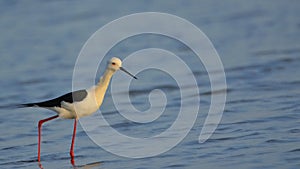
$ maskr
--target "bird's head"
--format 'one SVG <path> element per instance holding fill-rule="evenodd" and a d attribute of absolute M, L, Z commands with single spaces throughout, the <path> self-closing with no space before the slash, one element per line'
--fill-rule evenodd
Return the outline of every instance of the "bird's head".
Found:
<path fill-rule="evenodd" d="M 114 72 L 118 71 L 116 70 L 121 70 L 129 75 L 134 78 L 137 79 L 137 77 L 136 77 L 130 73 L 125 69 L 122 67 L 122 62 L 119 58 L 115 57 L 111 58 L 108 62 L 108 66 L 107 67 L 108 69 L 113 71 Z"/>
<path fill-rule="evenodd" d="M 118 58 L 116 57 L 111 58 L 108 62 L 108 69 L 109 69 L 115 72 L 116 71 L 120 69 L 122 65 L 122 61 Z"/>

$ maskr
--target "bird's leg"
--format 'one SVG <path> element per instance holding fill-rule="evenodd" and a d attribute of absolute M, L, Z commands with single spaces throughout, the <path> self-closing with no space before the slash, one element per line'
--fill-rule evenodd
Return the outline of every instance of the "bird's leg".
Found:
<path fill-rule="evenodd" d="M 74 120 L 74 126 L 72 139 L 70 151 L 71 160 L 75 159 L 74 158 L 74 145 L 76 134 L 77 119 L 76 117 Z"/>
<path fill-rule="evenodd" d="M 38 160 L 40 163 L 40 149 L 41 145 L 40 147 L 41 143 L 41 133 L 42 125 L 43 123 L 54 119 L 60 116 L 56 115 L 45 119 L 40 120 L 38 123 Z"/>

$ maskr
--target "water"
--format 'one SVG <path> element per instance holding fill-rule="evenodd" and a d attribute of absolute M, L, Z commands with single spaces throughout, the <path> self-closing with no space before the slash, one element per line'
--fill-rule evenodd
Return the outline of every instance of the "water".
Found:
<path fill-rule="evenodd" d="M 197 78 L 201 97 L 201 108 L 195 124 L 190 132 L 182 142 L 168 152 L 149 158 L 133 159 L 116 156 L 105 151 L 92 142 L 83 130 L 79 126 L 75 148 L 77 168 L 223 168 L 300 168 L 300 126 L 300 101 L 299 78 L 300 60 L 299 11 L 300 5 L 298 1 L 271 1 L 210 2 L 202 3 L 195 1 L 159 2 L 133 1 L 122 5 L 115 1 L 107 2 L 90 1 L 84 4 L 80 1 L 73 2 L 61 1 L 42 2 L 38 1 L 1 1 L 0 6 L 0 28 L 1 32 L 0 45 L 0 67 L 1 71 L 0 96 L 1 105 L 43 100 L 55 97 L 71 90 L 73 69 L 78 53 L 89 36 L 106 23 L 125 15 L 137 12 L 152 11 L 166 12 L 185 18 L 200 28 L 211 40 L 219 53 L 225 68 L 228 88 L 227 102 L 221 123 L 211 138 L 201 145 L 197 142 L 210 102 L 211 95 L 208 78 L 202 65 L 193 64 L 193 60 L 188 60 Z M 13 109 L 1 108 L 0 119 L 0 168 L 38 168 L 37 157 L 37 120 L 53 115 L 53 113 L 42 109 Z M 101 110 L 115 129 L 126 134 L 137 137 L 149 137 L 163 131 L 171 125 L 177 114 L 169 113 L 178 111 L 178 91 L 171 78 L 167 78 L 159 83 L 143 80 L 134 83 L 131 89 L 133 105 L 142 110 L 149 108 L 147 97 L 151 89 L 160 88 L 167 92 L 169 112 L 156 121 L 145 126 L 133 124 L 125 120 L 116 112 L 108 94 Z M 42 164 L 44 168 L 72 168 L 68 154 L 72 131 L 72 120 L 57 120 L 45 125 L 43 129 Z M 190 51 L 180 44 L 171 40 L 149 35 L 131 38 L 112 49 L 112 54 L 125 56 L 143 47 L 161 47 L 182 56 L 192 55 Z M 154 71 L 142 72 L 140 76 L 154 78 L 166 75 Z M 104 70 L 100 68 L 99 75 Z M 166 59 L 160 63 L 167 63 Z"/>

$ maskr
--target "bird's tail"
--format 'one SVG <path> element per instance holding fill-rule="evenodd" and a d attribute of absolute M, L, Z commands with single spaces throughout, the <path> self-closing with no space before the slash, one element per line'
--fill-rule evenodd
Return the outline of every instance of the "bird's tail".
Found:
<path fill-rule="evenodd" d="M 4 105 L 0 105 L 0 109 L 9 109 L 20 108 L 31 107 L 38 106 L 33 103 L 27 103 L 25 104 L 16 104 Z"/>
<path fill-rule="evenodd" d="M 25 104 L 21 104 L 17 105 L 19 108 L 30 107 L 38 106 L 34 103 L 27 103 Z"/>

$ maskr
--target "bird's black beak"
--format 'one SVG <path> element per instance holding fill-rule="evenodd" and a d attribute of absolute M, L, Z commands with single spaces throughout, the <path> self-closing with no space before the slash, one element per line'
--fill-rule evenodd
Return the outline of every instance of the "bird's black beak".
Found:
<path fill-rule="evenodd" d="M 120 71 L 121 70 L 129 75 L 135 79 L 139 79 L 138 78 L 130 73 L 125 69 L 122 67 L 120 67 Z"/>

